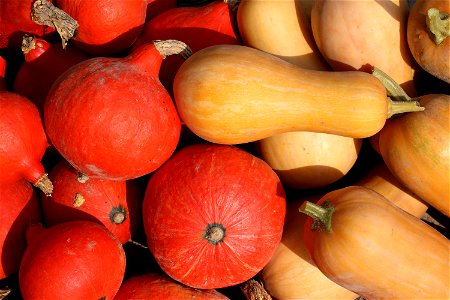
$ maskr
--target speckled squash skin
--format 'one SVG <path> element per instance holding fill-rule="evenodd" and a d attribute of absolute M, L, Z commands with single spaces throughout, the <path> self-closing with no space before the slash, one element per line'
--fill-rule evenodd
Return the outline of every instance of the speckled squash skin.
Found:
<path fill-rule="evenodd" d="M 286 208 L 285 192 L 276 174 L 265 162 L 245 151 L 233 146 L 202 143 L 184 147 L 152 175 L 148 184 L 143 205 L 143 220 L 149 248 L 161 268 L 172 278 L 192 287 L 205 289 L 226 287 L 241 283 L 255 276 L 269 260 L 281 239 Z M 217 229 L 214 235 L 212 229 Z"/>
<path fill-rule="evenodd" d="M 57 150 L 79 171 L 89 176 L 112 180 L 126 180 L 142 176 L 153 171 L 169 158 L 175 149 L 179 139 L 181 124 L 172 99 L 159 81 L 157 76 L 162 59 L 161 55 L 152 43 L 141 47 L 125 58 L 112 58 L 98 57 L 81 62 L 60 76 L 51 89 L 44 105 L 44 116 L 46 129 L 50 140 Z"/>
<path fill-rule="evenodd" d="M 95 1 L 87 0 L 57 0 L 57 6 L 68 14 L 78 22 L 79 26 L 76 34 L 72 40 L 77 47 L 93 55 L 100 56 L 108 56 L 128 49 L 141 33 L 145 20 L 148 0 L 99 0 Z"/>
<path fill-rule="evenodd" d="M 450 96 L 442 94 L 431 94 L 420 97 L 420 104 L 425 107 L 424 111 L 418 114 L 407 114 L 391 120 L 381 132 L 379 141 L 380 151 L 384 161 L 394 176 L 411 191 L 427 203 L 450 217 L 450 192 L 449 188 L 450 178 L 449 166 L 450 162 L 450 138 L 449 134 L 450 104 Z"/>
<path fill-rule="evenodd" d="M 318 226 L 312 226 L 312 217 L 306 220 L 304 237 L 306 246 L 315 264 L 329 279 L 367 299 L 448 299 L 450 295 L 449 253 L 450 241 L 435 229 L 424 222 L 399 208 L 378 193 L 368 188 L 357 186 L 349 186 L 327 193 L 317 202 L 321 206 L 327 201 L 329 207 L 334 207 L 331 217 L 331 230 L 327 231 Z"/>

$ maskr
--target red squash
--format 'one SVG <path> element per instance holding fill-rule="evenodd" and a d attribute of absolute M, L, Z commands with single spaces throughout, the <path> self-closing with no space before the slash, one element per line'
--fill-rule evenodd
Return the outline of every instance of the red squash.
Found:
<path fill-rule="evenodd" d="M 54 192 L 51 197 L 42 197 L 42 204 L 45 223 L 50 226 L 64 222 L 74 220 L 85 220 L 97 222 L 106 226 L 118 239 L 122 244 L 130 240 L 130 239 L 137 229 L 137 220 L 140 218 L 138 210 L 138 202 L 140 201 L 133 192 L 134 187 L 131 182 L 119 181 L 114 181 L 91 178 L 85 181 L 82 175 L 75 170 L 67 161 L 62 160 L 50 171 L 49 176 L 54 186 Z"/>
<path fill-rule="evenodd" d="M 147 0 L 98 0 L 94 1 L 88 0 L 57 0 L 57 7 L 65 12 L 78 22 L 78 27 L 75 36 L 71 39 L 77 47 L 91 54 L 98 56 L 105 56 L 115 54 L 125 50 L 133 44 L 141 32 L 145 21 Z"/>
<path fill-rule="evenodd" d="M 194 289 L 183 285 L 173 280 L 169 277 L 167 275 L 155 273 L 145 273 L 147 274 L 133 276 L 125 280 L 115 297 L 114 300 L 146 299 L 170 300 L 172 299 L 183 300 L 189 300 L 193 299 L 200 300 L 225 300 L 229 298 L 213 289 L 207 290 Z"/>
<path fill-rule="evenodd" d="M 27 227 L 31 224 L 36 223 L 41 221 L 41 214 L 37 195 L 31 184 L 24 180 L 20 180 L 12 184 L 4 185 L 0 185 L 0 210 L 2 213 L 2 218 L 0 224 L 0 279 L 6 278 L 19 270 L 19 265 L 26 247 L 25 232 Z"/>
<path fill-rule="evenodd" d="M 172 39 L 179 40 L 187 44 L 191 49 L 193 53 L 209 46 L 220 44 L 240 44 L 234 30 L 232 20 L 232 14 L 226 1 L 222 0 L 217 0 L 205 5 L 192 7 L 177 7 L 169 9 L 163 12 L 150 20 L 145 25 L 141 35 L 133 46 L 133 49 L 153 40 L 163 40 Z M 172 83 L 176 72 L 183 62 L 182 58 L 175 56 L 171 56 L 164 60 L 161 69 L 160 75 L 161 81 L 170 93 L 172 91 Z"/>
<path fill-rule="evenodd" d="M 50 90 L 44 106 L 44 116 L 47 133 L 52 144 L 77 170 L 89 176 L 112 180 L 126 180 L 142 176 L 153 171 L 169 158 L 175 149 L 179 140 L 181 124 L 173 101 L 158 79 L 158 73 L 163 56 L 159 50 L 165 42 L 156 44 L 150 43 L 142 46 L 125 58 L 97 57 L 82 62 L 71 68 L 59 77 Z"/>
<path fill-rule="evenodd" d="M 91 57 L 77 48 L 70 45 L 64 49 L 60 43 L 51 43 L 41 38 L 30 36 L 24 36 L 22 48 L 25 61 L 21 65 L 16 75 L 13 86 L 14 91 L 26 97 L 35 103 L 42 114 L 45 99 L 54 81 L 65 71 L 72 66 Z"/>
<path fill-rule="evenodd" d="M 6 75 L 6 61 L 1 55 L 0 57 L 0 91 L 2 91 L 6 90 L 5 73 Z"/>
<path fill-rule="evenodd" d="M 0 183 L 5 184 L 12 183 L 24 178 L 28 180 L 47 194 L 51 194 L 53 188 L 51 183 L 48 179 L 41 161 L 48 145 L 47 139 L 37 107 L 28 99 L 16 93 L 5 91 L 0 91 L 0 163 L 1 167 L 0 178 Z"/>
<path fill-rule="evenodd" d="M 19 271 L 19 286 L 24 299 L 44 299 L 48 300 L 59 299 L 113 299 L 119 288 L 124 277 L 125 267 L 125 253 L 119 241 L 102 225 L 87 221 L 73 221 L 59 224 L 47 229 L 38 224 L 30 226 L 27 232 L 28 245 L 22 260 Z"/>
<path fill-rule="evenodd" d="M 23 33 L 33 34 L 40 37 L 49 36 L 54 30 L 53 28 L 46 26 L 40 25 L 31 20 L 31 15 L 33 3 L 37 0 L 17 0 L 13 1 L 9 0 L 0 0 L 0 49 L 6 49 L 10 51 L 20 51 Z"/>
<path fill-rule="evenodd" d="M 163 12 L 169 9 L 174 8 L 177 6 L 177 0 L 147 0 L 148 4 L 147 5 L 146 18 L 146 22 Z"/>
<path fill-rule="evenodd" d="M 218 288 L 239 284 L 256 275 L 270 259 L 281 239 L 286 208 L 285 193 L 280 181 L 276 174 L 265 162 L 245 151 L 233 146 L 202 143 L 185 147 L 180 150 L 152 175 L 148 184 L 143 205 L 143 220 L 149 248 L 158 263 L 165 272 L 174 279 L 188 286 L 205 289 Z"/>

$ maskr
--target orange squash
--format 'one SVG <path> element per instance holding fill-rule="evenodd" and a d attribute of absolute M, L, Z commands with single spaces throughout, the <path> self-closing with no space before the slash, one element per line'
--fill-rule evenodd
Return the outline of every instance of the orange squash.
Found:
<path fill-rule="evenodd" d="M 354 300 L 358 295 L 335 283 L 326 277 L 314 264 L 305 246 L 303 238 L 303 230 L 298 230 L 304 227 L 307 216 L 298 212 L 298 207 L 306 200 L 316 203 L 322 195 L 315 195 L 306 199 L 300 199 L 292 201 L 288 204 L 286 218 L 281 242 L 269 262 L 258 275 L 267 291 L 274 297 L 279 300 L 298 299 L 327 299 Z"/>
<path fill-rule="evenodd" d="M 307 248 L 315 264 L 328 278 L 367 299 L 450 299 L 450 262 L 449 257 L 450 241 L 431 226 L 397 207 L 381 195 L 365 187 L 350 186 L 327 193 L 321 198 L 317 205 L 307 202 L 299 209 L 314 217 L 307 219 L 304 236 Z"/>
<path fill-rule="evenodd" d="M 225 144 L 235 144 L 256 141 L 277 134 L 292 131 L 303 131 L 320 132 L 359 138 L 371 136 L 381 130 L 390 114 L 401 111 L 422 110 L 413 102 L 397 102 L 388 100 L 385 88 L 380 81 L 370 74 L 359 71 L 336 72 L 308 70 L 289 63 L 275 56 L 247 46 L 235 45 L 217 45 L 200 50 L 188 58 L 179 69 L 174 80 L 174 96 L 179 113 L 184 122 L 195 134 L 211 142 Z"/>
<path fill-rule="evenodd" d="M 450 34 L 449 26 L 450 0 L 416 0 L 409 14 L 407 28 L 407 37 L 408 45 L 415 60 L 424 70 L 436 77 L 450 84 L 450 40 L 448 37 Z"/>
<path fill-rule="evenodd" d="M 407 0 L 366 0 L 352 1 L 330 0 L 317 0 L 312 10 L 311 18 L 313 35 L 320 51 L 331 66 L 337 71 L 348 70 L 360 70 L 370 72 L 373 66 L 380 68 L 396 81 L 412 96 L 416 96 L 416 90 L 413 83 L 413 70 L 412 65 L 413 59 L 407 43 L 406 31 L 408 12 Z"/>
<path fill-rule="evenodd" d="M 364 186 L 373 190 L 382 195 L 391 202 L 405 211 L 419 218 L 423 216 L 429 206 L 418 197 L 410 191 L 401 183 L 397 180 L 384 163 L 380 163 L 368 171 L 361 179 L 357 181 L 356 185 Z"/>
<path fill-rule="evenodd" d="M 418 114 L 409 114 L 390 120 L 380 133 L 379 140 L 380 152 L 385 163 L 394 176 L 406 187 L 427 203 L 450 217 L 450 173 L 449 169 L 450 163 L 450 137 L 449 133 L 450 105 L 450 96 L 442 94 L 432 94 L 420 97 L 420 103 L 425 107 L 425 111 Z"/>

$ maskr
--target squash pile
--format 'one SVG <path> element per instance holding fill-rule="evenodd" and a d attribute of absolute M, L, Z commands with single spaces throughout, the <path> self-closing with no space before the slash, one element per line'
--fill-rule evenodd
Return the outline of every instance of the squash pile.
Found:
<path fill-rule="evenodd" d="M 450 299 L 450 47 L 450 0 L 339 1 L 335 0 L 177 0 L 0 0 L 0 239 L 0 299 L 369 299 Z"/>

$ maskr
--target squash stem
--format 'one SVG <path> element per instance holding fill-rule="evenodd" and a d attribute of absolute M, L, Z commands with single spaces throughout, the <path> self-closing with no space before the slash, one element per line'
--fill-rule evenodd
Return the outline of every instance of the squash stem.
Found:
<path fill-rule="evenodd" d="M 449 14 L 444 12 L 440 12 L 437 8 L 430 8 L 427 13 L 426 23 L 428 28 L 432 34 L 436 45 L 440 45 L 450 34 L 450 23 Z"/>
<path fill-rule="evenodd" d="M 399 101 L 411 101 L 411 98 L 405 91 L 397 82 L 384 72 L 376 67 L 374 67 L 372 73 L 372 75 L 376 77 L 384 86 L 386 88 L 387 94 L 390 98 Z"/>
<path fill-rule="evenodd" d="M 334 207 L 329 205 L 327 201 L 321 206 L 311 202 L 306 201 L 300 206 L 299 211 L 306 214 L 314 219 L 313 225 L 313 229 L 317 230 L 317 229 L 326 231 L 327 232 L 331 232 L 331 218 L 334 211 Z"/>
<path fill-rule="evenodd" d="M 160 53 L 163 58 L 175 54 L 180 56 L 184 59 L 185 59 L 189 58 L 192 54 L 192 50 L 188 45 L 181 41 L 177 40 L 173 40 L 169 39 L 170 40 L 154 40 L 153 42 L 155 47 Z"/>
<path fill-rule="evenodd" d="M 403 113 L 412 112 L 418 112 L 423 111 L 426 109 L 423 107 L 419 105 L 421 104 L 417 101 L 397 101 L 393 100 L 388 97 L 388 113 L 387 117 L 388 119 L 395 115 Z"/>

